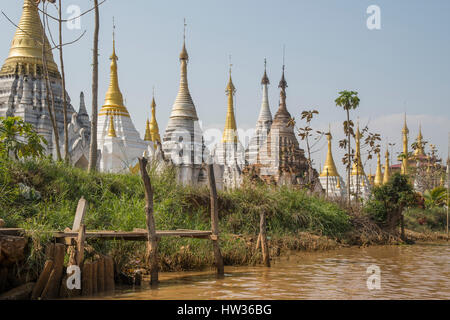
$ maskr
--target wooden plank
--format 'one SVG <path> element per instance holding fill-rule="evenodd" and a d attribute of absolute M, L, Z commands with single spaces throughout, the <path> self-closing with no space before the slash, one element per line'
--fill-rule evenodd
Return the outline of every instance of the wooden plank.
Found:
<path fill-rule="evenodd" d="M 40 275 L 36 284 L 33 289 L 31 299 L 34 300 L 38 299 L 41 295 L 47 283 L 51 273 L 53 266 L 53 260 L 47 260 L 45 263 L 43 270 Z"/>
<path fill-rule="evenodd" d="M 105 268 L 104 277 L 104 283 L 105 291 L 109 292 L 110 291 L 114 291 L 115 287 L 114 276 L 114 262 L 112 258 L 108 256 L 105 256 L 104 259 Z"/>
<path fill-rule="evenodd" d="M 98 292 L 102 292 L 105 291 L 105 261 L 103 257 L 101 257 L 98 259 L 97 266 L 97 288 Z"/>
<path fill-rule="evenodd" d="M 48 281 L 42 293 L 41 298 L 44 299 L 53 299 L 58 298 L 60 290 L 61 280 L 63 272 L 64 265 L 65 249 L 65 245 L 57 243 L 55 246 L 54 253 L 53 268 L 48 279 Z"/>
<path fill-rule="evenodd" d="M 78 203 L 75 216 L 74 221 L 72 228 L 73 233 L 74 232 L 78 232 L 79 229 L 84 222 L 84 219 L 86 211 L 87 205 L 87 201 L 83 198 L 85 197 L 81 197 Z"/>
<path fill-rule="evenodd" d="M 0 235 L 15 236 L 22 236 L 25 234 L 25 230 L 21 228 L 0 228 Z"/>
<path fill-rule="evenodd" d="M 92 295 L 92 264 L 91 262 L 87 262 L 83 264 L 82 275 L 82 295 L 84 296 L 88 296 Z"/>
<path fill-rule="evenodd" d="M 145 232 L 134 232 L 112 231 L 87 231 L 85 234 L 85 239 L 99 238 L 110 239 L 116 239 L 138 241 L 146 241 L 149 235 Z M 192 230 L 188 231 L 172 230 L 168 230 L 166 231 L 156 231 L 155 235 L 157 238 L 170 236 L 181 237 L 201 238 L 208 239 L 212 233 L 211 231 Z M 71 238 L 77 238 L 79 233 L 69 232 L 54 232 L 53 237 L 57 239 L 64 238 L 70 239 Z M 68 244 L 71 240 L 67 240 Z"/>
<path fill-rule="evenodd" d="M 86 231 L 85 230 L 85 226 L 86 225 L 82 224 L 79 229 L 79 230 L 77 234 L 77 238 L 76 255 L 75 253 L 76 259 L 76 263 L 81 269 L 82 267 L 84 258 L 85 238 Z"/>

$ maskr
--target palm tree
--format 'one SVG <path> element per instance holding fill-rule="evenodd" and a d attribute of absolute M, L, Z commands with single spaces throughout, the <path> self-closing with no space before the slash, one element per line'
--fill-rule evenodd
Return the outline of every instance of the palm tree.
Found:
<path fill-rule="evenodd" d="M 350 110 L 355 109 L 359 106 L 360 99 L 357 97 L 358 93 L 354 91 L 348 91 L 344 90 L 344 91 L 339 92 L 339 97 L 335 100 L 336 106 L 341 107 L 346 111 L 347 119 L 344 123 L 344 131 L 347 137 L 347 202 L 350 207 L 350 181 L 351 159 L 351 146 L 350 139 L 352 131 L 352 124 L 350 120 Z"/>
<path fill-rule="evenodd" d="M 443 206 L 446 204 L 447 200 L 447 191 L 445 187 L 440 186 L 435 188 L 430 191 L 431 190 L 426 190 L 423 195 L 425 202 L 426 207 L 430 208 L 431 207 Z"/>

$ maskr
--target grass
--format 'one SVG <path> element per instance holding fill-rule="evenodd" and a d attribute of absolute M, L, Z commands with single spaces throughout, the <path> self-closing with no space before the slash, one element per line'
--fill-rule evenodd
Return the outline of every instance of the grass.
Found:
<path fill-rule="evenodd" d="M 19 227 L 27 229 L 32 240 L 28 264 L 37 274 L 43 266 L 43 249 L 49 240 L 46 230 L 63 230 L 72 225 L 78 200 L 82 195 L 89 201 L 85 221 L 88 230 L 117 230 L 130 231 L 136 228 L 145 228 L 144 199 L 143 185 L 140 176 L 128 174 L 88 173 L 82 170 L 45 160 L 17 162 L 0 160 L 0 217 L 4 219 L 7 227 Z M 219 192 L 219 212 L 221 236 L 221 248 L 226 266 L 260 263 L 260 254 L 255 248 L 261 211 L 267 213 L 268 231 L 272 255 L 278 255 L 282 250 L 296 249 L 315 250 L 335 247 L 338 242 L 343 242 L 355 229 L 355 222 L 339 205 L 291 188 L 244 184 L 241 189 Z M 210 230 L 209 193 L 205 187 L 196 188 L 177 185 L 173 169 L 167 169 L 157 175 L 152 168 L 150 174 L 154 190 L 154 207 L 157 230 L 182 229 Z M 212 242 L 196 239 L 163 238 L 159 247 L 161 270 L 196 270 L 213 266 Z M 89 244 L 98 252 L 112 255 L 118 267 L 124 271 L 143 267 L 145 247 L 144 242 L 90 240 Z M 19 189 L 19 182 L 40 193 L 26 199 Z"/>

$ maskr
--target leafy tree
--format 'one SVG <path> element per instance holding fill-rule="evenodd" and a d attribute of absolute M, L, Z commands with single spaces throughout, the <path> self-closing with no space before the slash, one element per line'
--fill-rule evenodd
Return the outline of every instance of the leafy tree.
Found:
<path fill-rule="evenodd" d="M 43 137 L 36 133 L 33 127 L 30 123 L 26 123 L 21 117 L 10 117 L 4 118 L 0 117 L 0 154 L 5 157 L 12 156 L 16 159 L 31 157 L 34 158 L 43 156 L 47 142 Z"/>
<path fill-rule="evenodd" d="M 423 196 L 425 200 L 425 206 L 428 208 L 438 207 L 443 206 L 446 204 L 447 198 L 447 190 L 444 186 L 440 186 L 430 190 L 426 190 L 423 195 Z"/>
<path fill-rule="evenodd" d="M 311 187 L 312 179 L 312 163 L 311 154 L 318 150 L 312 150 L 324 135 L 324 132 L 316 131 L 317 135 L 315 138 L 312 132 L 313 130 L 311 127 L 311 122 L 315 114 L 319 114 L 319 111 L 312 109 L 314 110 L 306 110 L 301 113 L 301 119 L 306 121 L 306 126 L 298 129 L 298 134 L 301 140 L 303 140 L 306 142 L 308 157 L 308 183 Z M 314 141 L 312 144 L 310 140 L 312 137 Z"/>
<path fill-rule="evenodd" d="M 345 91 L 338 92 L 340 96 L 335 100 L 336 106 L 341 107 L 346 111 L 347 120 L 343 122 L 344 132 L 346 135 L 346 143 L 342 144 L 340 141 L 340 146 L 347 147 L 347 154 L 345 155 L 347 159 L 345 164 L 347 165 L 347 202 L 350 207 L 350 180 L 351 162 L 352 152 L 351 147 L 350 138 L 353 133 L 353 123 L 350 119 L 350 110 L 358 108 L 360 101 L 359 97 L 357 92 L 353 91 Z"/>
<path fill-rule="evenodd" d="M 407 207 L 413 205 L 415 202 L 415 193 L 412 186 L 408 181 L 408 177 L 397 172 L 392 175 L 388 183 L 373 189 L 371 197 L 366 204 L 365 210 L 370 216 L 374 220 L 382 227 L 391 233 L 395 233 L 398 226 L 403 219 L 403 210 Z M 404 234 L 402 225 L 402 227 L 402 237 Z"/>

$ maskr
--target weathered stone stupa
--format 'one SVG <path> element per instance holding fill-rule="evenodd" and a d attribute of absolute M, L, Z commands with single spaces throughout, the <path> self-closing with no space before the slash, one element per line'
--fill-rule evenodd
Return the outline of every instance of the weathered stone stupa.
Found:
<path fill-rule="evenodd" d="M 287 109 L 286 104 L 286 94 L 287 82 L 285 79 L 285 68 L 283 64 L 282 77 L 279 84 L 280 92 L 280 101 L 278 110 L 274 117 L 269 134 L 258 154 L 258 161 L 255 163 L 257 175 L 264 181 L 281 185 L 292 185 L 305 183 L 304 178 L 308 167 L 306 159 L 304 155 L 304 150 L 300 149 L 299 144 L 294 131 L 294 121 Z"/>
<path fill-rule="evenodd" d="M 181 69 L 179 89 L 177 96 L 173 105 L 170 117 L 163 139 L 162 145 L 165 158 L 175 165 L 178 172 L 177 176 L 179 181 L 184 184 L 196 184 L 202 181 L 201 167 L 204 160 L 205 149 L 201 130 L 199 124 L 195 106 L 189 91 L 187 75 L 187 66 L 189 59 L 184 40 L 181 53 L 179 57 Z"/>
<path fill-rule="evenodd" d="M 266 141 L 272 124 L 272 115 L 270 109 L 268 95 L 268 86 L 270 83 L 266 70 L 266 60 L 265 63 L 265 67 L 263 76 L 261 81 L 262 89 L 262 101 L 259 116 L 256 125 L 255 135 L 251 139 L 247 150 L 246 157 L 247 163 L 251 165 L 258 162 L 258 155 L 259 151 L 263 145 Z"/>
<path fill-rule="evenodd" d="M 63 105 L 61 76 L 50 49 L 51 47 L 47 38 L 43 33 L 43 28 L 35 1 L 29 0 L 24 0 L 22 14 L 10 48 L 9 54 L 0 71 L 0 117 L 15 116 L 21 117 L 26 123 L 31 123 L 48 142 L 47 153 L 55 155 L 55 144 L 59 143 L 63 153 L 64 127 Z M 67 121 L 72 124 L 69 139 L 69 146 L 70 160 L 74 165 L 81 166 L 87 160 L 78 158 L 87 153 L 80 149 L 88 146 L 90 127 L 89 119 L 83 101 L 80 104 L 79 118 L 70 102 L 70 96 L 66 92 L 67 110 Z M 48 112 L 47 91 L 44 79 L 43 56 L 43 40 L 47 51 L 45 55 L 49 74 L 50 90 L 54 97 L 55 118 L 60 138 L 59 142 L 55 141 L 52 124 Z M 74 143 L 76 143 L 77 152 L 73 152 Z M 79 132 L 84 129 L 82 134 Z"/>

